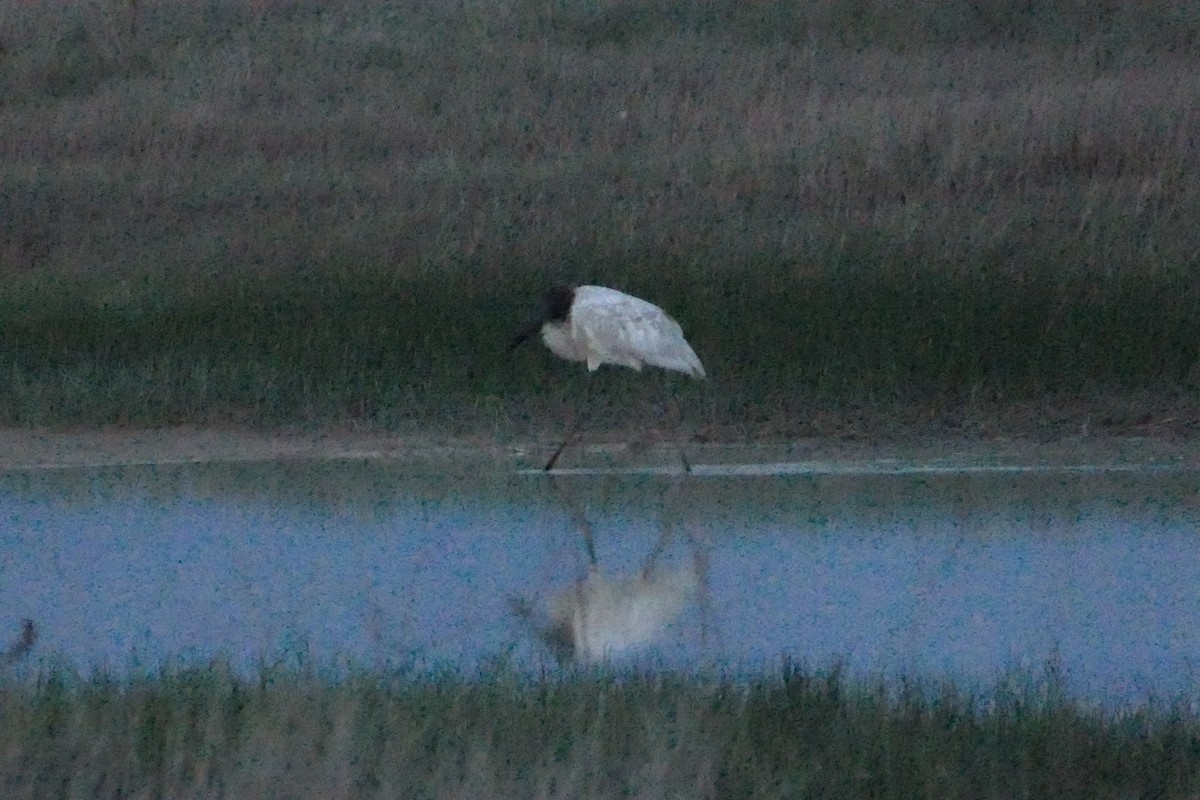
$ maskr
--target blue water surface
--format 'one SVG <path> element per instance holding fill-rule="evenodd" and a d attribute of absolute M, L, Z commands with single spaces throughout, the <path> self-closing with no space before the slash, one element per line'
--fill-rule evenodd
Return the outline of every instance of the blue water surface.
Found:
<path fill-rule="evenodd" d="M 40 636 L 27 668 L 53 662 L 116 672 L 223 657 L 246 671 L 281 660 L 475 670 L 497 662 L 540 669 L 558 666 L 530 621 L 513 612 L 514 600 L 539 608 L 589 574 L 585 529 L 593 536 L 598 573 L 615 579 L 694 569 L 700 586 L 652 645 L 614 655 L 614 661 L 674 669 L 772 670 L 784 656 L 818 667 L 836 661 L 854 673 L 992 683 L 1003 673 L 1058 665 L 1072 694 L 1105 703 L 1195 694 L 1200 653 L 1200 475 L 1186 470 L 933 473 L 907 472 L 716 475 L 523 475 L 497 471 L 422 473 L 387 463 L 270 463 L 12 472 L 0 475 L 0 637 L 16 636 L 23 618 L 35 620 Z"/>

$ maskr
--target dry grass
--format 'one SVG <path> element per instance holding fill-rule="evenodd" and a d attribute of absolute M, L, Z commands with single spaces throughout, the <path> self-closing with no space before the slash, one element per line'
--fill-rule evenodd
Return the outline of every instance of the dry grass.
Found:
<path fill-rule="evenodd" d="M 854 0 L 663 3 L 611 0 L 582 5 L 543 0 L 321 4 L 308 2 L 151 3 L 0 3 L 0 176 L 6 213 L 0 224 L 0 322 L 10 333 L 0 417 L 8 422 L 250 420 L 273 424 L 351 418 L 387 425 L 449 417 L 509 425 L 539 408 L 535 380 L 496 363 L 495 338 L 523 315 L 524 295 L 551 276 L 605 283 L 648 295 L 678 315 L 719 385 L 692 409 L 709 427 L 792 418 L 817 406 L 1028 401 L 1154 395 L 1142 415 L 1167 405 L 1195 419 L 1190 400 L 1200 382 L 1200 139 L 1200 16 L 1188 2 L 952 3 L 929 0 L 903 8 Z"/>
<path fill-rule="evenodd" d="M 1062 695 L 1053 669 L 1039 677 L 1005 679 L 984 694 L 908 682 L 892 686 L 853 686 L 835 669 L 815 673 L 788 664 L 776 674 L 739 682 L 701 677 L 583 674 L 526 679 L 501 671 L 478 680 L 357 673 L 337 679 L 294 668 L 275 668 L 247 680 L 216 664 L 121 680 L 99 677 L 83 680 L 61 671 L 43 672 L 36 685 L 0 685 L 0 786 L 8 798 L 205 797 L 367 798 L 372 797 L 896 798 L 1051 797 L 1062 798 L 1193 797 L 1200 786 L 1200 740 L 1195 713 L 1178 704 L 1106 713 L 1082 708 Z"/>

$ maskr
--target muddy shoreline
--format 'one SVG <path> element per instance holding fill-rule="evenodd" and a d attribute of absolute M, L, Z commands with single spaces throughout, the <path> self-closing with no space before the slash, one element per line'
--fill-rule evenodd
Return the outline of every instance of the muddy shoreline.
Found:
<path fill-rule="evenodd" d="M 52 469 L 147 464 L 221 463 L 292 460 L 388 461 L 424 466 L 476 464 L 502 469 L 537 466 L 555 446 L 550 437 L 522 441 L 440 435 L 393 434 L 367 431 L 262 432 L 233 428 L 174 427 L 149 429 L 33 430 L 16 429 L 0 430 L 0 470 Z M 765 463 L 789 461 L 815 461 L 843 464 L 901 461 L 911 464 L 974 467 L 985 465 L 1137 465 L 1200 468 L 1200 443 L 1195 438 L 1166 435 L 1082 435 L 1044 439 L 1018 436 L 989 438 L 944 434 L 940 435 L 848 440 L 830 437 L 779 439 L 732 443 L 690 443 L 685 446 L 693 463 Z M 598 463 L 650 465 L 675 461 L 679 444 L 665 440 L 651 443 L 595 438 L 574 447 L 561 466 L 584 466 Z"/>

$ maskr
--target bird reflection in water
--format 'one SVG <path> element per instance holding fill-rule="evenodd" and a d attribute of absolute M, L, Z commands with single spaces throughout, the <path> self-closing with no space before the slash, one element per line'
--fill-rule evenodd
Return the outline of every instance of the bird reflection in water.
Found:
<path fill-rule="evenodd" d="M 707 606 L 708 553 L 688 532 L 683 535 L 689 547 L 691 558 L 682 564 L 663 565 L 662 556 L 674 539 L 674 526 L 666 514 L 659 537 L 638 571 L 633 575 L 613 576 L 603 573 L 596 556 L 594 529 L 575 503 L 568 501 L 567 506 L 583 537 L 588 563 L 585 575 L 543 603 L 535 603 L 521 597 L 510 599 L 510 606 L 515 616 L 529 624 L 537 637 L 550 651 L 560 664 L 594 665 L 657 643 L 694 602 L 701 614 L 701 638 L 706 638 L 704 617 Z"/>

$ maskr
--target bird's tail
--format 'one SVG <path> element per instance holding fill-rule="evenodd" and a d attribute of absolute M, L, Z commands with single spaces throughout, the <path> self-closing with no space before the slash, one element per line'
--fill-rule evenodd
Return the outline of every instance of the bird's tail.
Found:
<path fill-rule="evenodd" d="M 649 362 L 656 366 L 666 369 L 680 372 L 688 375 L 698 380 L 706 379 L 706 371 L 698 356 L 685 342 L 677 353 L 673 353 L 668 357 Z"/>

